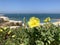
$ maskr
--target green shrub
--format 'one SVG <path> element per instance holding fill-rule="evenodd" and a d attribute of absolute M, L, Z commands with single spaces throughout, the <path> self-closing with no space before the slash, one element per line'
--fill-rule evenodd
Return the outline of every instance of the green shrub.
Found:
<path fill-rule="evenodd" d="M 27 25 L 23 26 L 19 27 L 21 28 L 15 29 L 10 29 L 9 27 L 7 28 L 0 28 L 0 45 L 60 45 L 60 26 L 58 26 L 60 25 L 56 26 L 53 24 L 49 22 L 47 23 L 43 24 L 45 25 L 40 25 L 39 27 L 35 27 L 31 28 L 27 27 L 28 28 L 24 27 Z"/>

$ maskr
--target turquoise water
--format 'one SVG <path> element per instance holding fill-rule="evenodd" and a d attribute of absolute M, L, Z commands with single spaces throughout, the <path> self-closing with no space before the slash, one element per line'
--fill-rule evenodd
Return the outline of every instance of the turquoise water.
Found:
<path fill-rule="evenodd" d="M 28 21 L 30 17 L 34 17 L 32 16 L 37 17 L 41 20 L 42 23 L 43 21 L 46 17 L 51 17 L 52 20 L 50 21 L 53 22 L 59 21 L 54 19 L 60 19 L 60 14 L 6 14 L 3 16 L 6 16 L 13 20 L 23 20 L 23 19 L 25 16 L 27 21 Z"/>

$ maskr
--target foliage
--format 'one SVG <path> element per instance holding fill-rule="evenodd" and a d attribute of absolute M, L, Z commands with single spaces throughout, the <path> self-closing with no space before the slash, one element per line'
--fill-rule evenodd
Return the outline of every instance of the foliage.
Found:
<path fill-rule="evenodd" d="M 51 23 L 51 22 L 47 22 L 49 23 L 45 23 L 44 25 L 41 25 L 38 27 L 29 28 L 29 25 L 26 29 L 25 27 L 27 25 L 24 26 L 19 27 L 21 28 L 15 29 L 11 29 L 8 27 L 7 29 L 6 27 L 0 28 L 0 45 L 60 45 L 60 26 L 59 25 L 57 26 Z"/>
<path fill-rule="evenodd" d="M 50 19 L 52 18 L 48 17 L 43 21 L 46 22 L 50 22 L 52 20 Z"/>

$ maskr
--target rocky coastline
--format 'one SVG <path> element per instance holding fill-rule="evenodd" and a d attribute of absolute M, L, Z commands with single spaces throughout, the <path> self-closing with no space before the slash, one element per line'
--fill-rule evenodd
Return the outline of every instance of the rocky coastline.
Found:
<path fill-rule="evenodd" d="M 22 26 L 23 22 L 22 24 L 22 21 L 20 21 L 10 20 L 8 17 L 4 16 L 0 16 L 0 27 L 9 26 L 12 28 L 16 28 L 17 27 Z"/>
<path fill-rule="evenodd" d="M 24 26 L 24 23 L 22 21 L 10 20 L 8 17 L 4 16 L 0 16 L 0 27 L 4 27 L 9 26 L 11 28 L 17 28 L 21 26 Z M 55 22 L 52 24 L 57 25 L 59 24 L 60 26 L 60 21 Z M 44 23 L 41 23 L 42 26 Z"/>

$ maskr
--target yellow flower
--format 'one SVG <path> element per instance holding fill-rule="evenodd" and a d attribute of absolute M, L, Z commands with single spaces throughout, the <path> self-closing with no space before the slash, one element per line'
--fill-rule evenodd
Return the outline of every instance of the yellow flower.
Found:
<path fill-rule="evenodd" d="M 1 30 L 0 28 L 0 32 L 3 32 L 2 28 Z"/>
<path fill-rule="evenodd" d="M 11 33 L 11 29 L 8 33 L 9 35 Z"/>
<path fill-rule="evenodd" d="M 52 18 L 48 17 L 43 21 L 46 22 L 50 22 L 52 20 L 50 19 Z"/>
<path fill-rule="evenodd" d="M 12 35 L 13 39 L 16 35 Z"/>
<path fill-rule="evenodd" d="M 35 17 L 31 17 L 28 23 L 29 27 L 32 28 L 38 26 L 40 26 L 40 20 L 39 19 Z"/>

